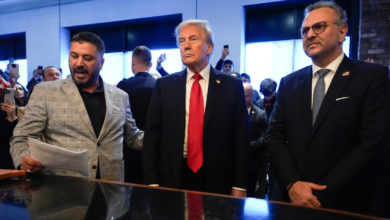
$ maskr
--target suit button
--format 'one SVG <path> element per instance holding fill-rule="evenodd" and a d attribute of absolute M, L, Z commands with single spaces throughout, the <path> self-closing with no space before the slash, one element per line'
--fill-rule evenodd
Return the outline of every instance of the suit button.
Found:
<path fill-rule="evenodd" d="M 94 165 L 93 164 L 92 169 L 96 169 L 97 167 L 98 166 Z"/>
<path fill-rule="evenodd" d="M 97 146 L 100 147 L 100 143 L 97 143 Z"/>
<path fill-rule="evenodd" d="M 310 152 L 308 153 L 312 152 L 312 148 L 310 146 L 307 150 L 307 152 Z"/>

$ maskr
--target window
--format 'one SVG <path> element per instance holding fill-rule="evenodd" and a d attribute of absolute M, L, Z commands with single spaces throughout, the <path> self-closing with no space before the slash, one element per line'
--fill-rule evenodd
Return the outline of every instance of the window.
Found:
<path fill-rule="evenodd" d="M 115 53 L 105 53 L 104 57 L 105 61 L 103 68 L 100 73 L 104 81 L 112 85 L 115 85 L 125 78 L 129 78 L 134 76 L 131 65 L 132 63 L 132 51 L 121 53 L 123 52 Z M 151 50 L 152 56 L 152 66 L 149 73 L 158 73 L 156 69 L 156 62 L 161 53 L 165 53 L 167 59 L 161 64 L 168 73 L 172 73 L 177 72 L 182 70 L 182 64 L 179 49 L 169 49 L 165 50 Z"/>
<path fill-rule="evenodd" d="M 245 65 L 245 72 L 251 76 L 251 81 L 254 89 L 259 90 L 261 81 L 266 78 L 270 78 L 274 80 L 279 84 L 281 78 L 312 63 L 310 58 L 306 56 L 302 47 L 302 39 L 292 39 L 294 40 L 272 41 L 268 42 L 250 43 L 246 44 Z M 346 55 L 349 56 L 349 52 L 350 38 L 347 36 L 343 44 L 343 50 Z"/>

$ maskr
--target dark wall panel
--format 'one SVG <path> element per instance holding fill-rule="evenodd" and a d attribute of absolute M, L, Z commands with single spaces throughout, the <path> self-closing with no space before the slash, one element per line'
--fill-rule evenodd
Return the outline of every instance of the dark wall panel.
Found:
<path fill-rule="evenodd" d="M 2 35 L 0 37 L 0 60 L 8 60 L 8 58 L 12 57 L 16 59 L 26 59 L 26 42 L 25 33 L 14 33 L 16 34 Z"/>
<path fill-rule="evenodd" d="M 132 51 L 136 46 L 143 45 L 148 47 L 151 49 L 164 49 L 177 48 L 174 36 L 174 30 L 179 23 L 182 22 L 182 14 L 175 14 L 173 15 L 159 16 L 155 17 L 129 20 L 97 24 L 87 25 L 66 28 L 70 30 L 71 36 L 79 32 L 84 31 L 92 32 L 101 37 L 105 44 L 106 50 L 107 53 L 114 52 L 119 52 Z"/>
<path fill-rule="evenodd" d="M 260 42 L 295 39 L 298 39 L 296 32 L 302 25 L 304 9 L 309 5 L 318 1 L 316 0 L 290 0 L 288 1 L 276 2 L 261 4 L 245 6 L 246 14 L 246 24 L 245 39 L 247 43 L 256 42 Z M 359 5 L 358 1 L 350 0 L 336 0 L 335 2 L 341 6 L 346 12 L 348 18 L 349 30 L 347 35 L 351 37 L 350 57 L 356 59 L 357 55 L 358 37 L 359 9 Z"/>

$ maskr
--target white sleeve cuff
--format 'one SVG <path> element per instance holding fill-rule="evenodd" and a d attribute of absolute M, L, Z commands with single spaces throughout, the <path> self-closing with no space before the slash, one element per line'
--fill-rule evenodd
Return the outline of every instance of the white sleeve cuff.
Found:
<path fill-rule="evenodd" d="M 231 188 L 237 190 L 238 190 L 246 192 L 247 190 L 242 188 L 234 187 Z"/>

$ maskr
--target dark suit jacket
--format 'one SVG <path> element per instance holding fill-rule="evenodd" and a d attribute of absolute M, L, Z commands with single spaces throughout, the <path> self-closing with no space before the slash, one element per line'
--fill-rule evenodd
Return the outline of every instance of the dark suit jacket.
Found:
<path fill-rule="evenodd" d="M 156 70 L 160 73 L 161 77 L 168 75 L 170 74 L 162 67 L 163 68 L 158 69 L 157 67 Z"/>
<path fill-rule="evenodd" d="M 138 72 L 135 76 L 128 79 L 125 79 L 118 83 L 117 87 L 121 89 L 126 92 L 129 96 L 130 105 L 131 111 L 136 122 L 137 127 L 142 130 L 145 130 L 145 125 L 150 102 L 152 95 L 153 90 L 156 82 L 155 78 L 146 72 Z M 128 147 L 124 144 L 123 150 L 125 169 L 125 182 L 142 183 L 142 175 L 143 171 L 142 160 L 142 151 Z"/>
<path fill-rule="evenodd" d="M 312 67 L 308 66 L 285 77 L 281 80 L 276 104 L 271 116 L 266 142 L 270 153 L 271 163 L 275 169 L 278 182 L 281 190 L 285 192 L 286 187 L 291 183 L 300 180 L 328 186 L 326 190 L 313 192 L 323 206 L 327 207 L 345 209 L 358 209 L 364 207 L 367 202 L 364 195 L 369 195 L 374 181 L 380 176 L 376 172 L 380 163 L 377 156 L 388 149 L 389 124 L 390 108 L 390 90 L 388 69 L 384 66 L 351 60 L 345 56 L 336 73 L 325 96 L 317 117 L 314 127 L 312 127 L 311 97 L 312 77 Z"/>
<path fill-rule="evenodd" d="M 265 143 L 265 138 L 268 126 L 268 119 L 265 111 L 254 105 L 253 104 L 249 114 L 250 120 L 250 126 L 251 142 L 250 144 L 251 152 L 257 155 L 260 154 L 261 151 L 266 150 Z"/>
<path fill-rule="evenodd" d="M 268 120 L 273 110 L 276 100 L 276 98 L 277 94 L 270 100 L 272 101 L 268 103 L 271 105 L 267 108 L 265 106 L 265 98 L 259 99 L 255 102 L 255 105 L 261 109 L 265 111 L 266 111 L 267 116 Z"/>
<path fill-rule="evenodd" d="M 145 125 L 150 102 L 152 95 L 153 90 L 156 83 L 155 78 L 146 72 L 138 72 L 135 76 L 128 79 L 125 79 L 118 83 L 117 87 L 121 89 L 126 92 L 129 96 L 130 106 L 133 116 L 136 121 L 137 127 L 142 130 L 145 130 Z"/>
<path fill-rule="evenodd" d="M 13 131 L 17 123 L 17 120 L 13 122 L 9 122 L 6 118 L 7 118 L 7 113 L 4 111 L 0 109 L 0 169 L 15 169 L 12 158 L 10 152 L 10 140 L 13 135 Z"/>
<path fill-rule="evenodd" d="M 205 184 L 207 191 L 216 193 L 229 194 L 232 186 L 246 188 L 247 157 L 250 139 L 249 132 L 249 122 L 242 83 L 239 79 L 211 68 L 204 121 L 203 144 L 203 163 Z M 158 78 L 153 94 L 146 125 L 144 141 L 144 184 L 158 184 L 165 187 L 181 188 L 181 172 L 183 156 L 183 144 L 185 133 L 185 101 L 187 68 L 182 71 L 159 79 Z"/>
<path fill-rule="evenodd" d="M 266 178 L 268 167 L 268 153 L 265 146 L 265 138 L 268 126 L 268 121 L 267 116 L 264 110 L 262 110 L 253 104 L 249 112 L 250 124 L 250 134 L 251 138 L 250 147 L 250 165 L 248 181 L 247 194 L 248 197 L 255 197 L 256 195 L 255 191 L 257 183 L 258 182 L 262 192 L 265 192 L 265 188 Z M 264 198 L 262 194 L 260 198 Z"/>

